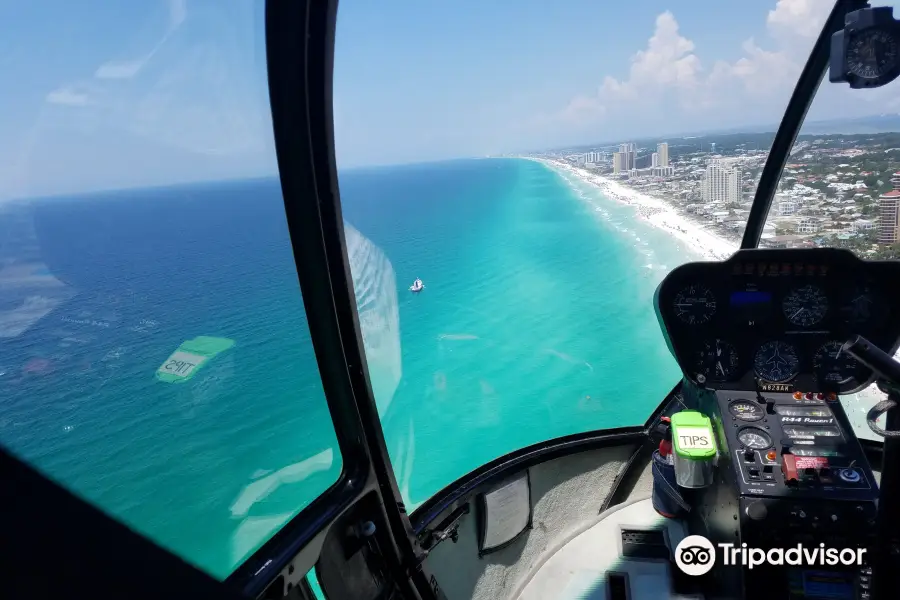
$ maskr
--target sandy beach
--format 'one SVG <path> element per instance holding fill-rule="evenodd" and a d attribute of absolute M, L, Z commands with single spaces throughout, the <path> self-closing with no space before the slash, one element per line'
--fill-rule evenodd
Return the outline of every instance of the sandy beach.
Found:
<path fill-rule="evenodd" d="M 739 249 L 739 244 L 724 238 L 716 232 L 679 214 L 673 206 L 663 200 L 643 194 L 611 179 L 559 161 L 531 158 L 555 170 L 566 173 L 598 189 L 604 197 L 619 203 L 634 206 L 641 217 L 654 226 L 687 243 L 698 256 L 707 260 L 725 260 Z M 858 436 L 870 439 L 881 440 L 866 425 L 866 412 L 876 403 L 887 397 L 873 384 L 860 392 L 843 396 L 843 402 L 851 421 Z M 894 357 L 900 360 L 900 352 Z M 883 427 L 883 417 L 880 421 Z"/>
<path fill-rule="evenodd" d="M 555 170 L 567 173 L 596 188 L 607 198 L 620 203 L 634 206 L 641 217 L 654 226 L 665 231 L 674 237 L 688 244 L 698 257 L 710 260 L 724 260 L 733 254 L 739 247 L 737 243 L 723 238 L 718 234 L 678 213 L 672 205 L 660 199 L 652 197 L 627 187 L 613 180 L 591 172 L 585 169 L 575 167 L 559 161 L 540 159 L 534 159 Z"/>

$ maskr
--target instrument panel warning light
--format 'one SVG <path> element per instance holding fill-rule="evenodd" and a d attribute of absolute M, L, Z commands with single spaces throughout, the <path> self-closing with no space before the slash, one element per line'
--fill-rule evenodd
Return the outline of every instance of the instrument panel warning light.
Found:
<path fill-rule="evenodd" d="M 795 391 L 793 394 L 793 398 L 797 400 L 798 400 L 802 399 L 803 395 L 803 393 L 799 391 Z"/>

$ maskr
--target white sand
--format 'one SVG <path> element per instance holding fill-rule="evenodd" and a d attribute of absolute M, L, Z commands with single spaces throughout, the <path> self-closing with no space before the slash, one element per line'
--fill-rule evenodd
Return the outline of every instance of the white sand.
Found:
<path fill-rule="evenodd" d="M 543 159 L 534 159 L 553 169 L 567 173 L 596 188 L 608 199 L 624 204 L 635 206 L 639 215 L 649 223 L 685 243 L 700 257 L 710 260 L 724 260 L 738 250 L 739 244 L 724 238 L 700 224 L 693 222 L 677 212 L 674 206 L 660 199 L 652 197 L 627 187 L 618 182 L 591 172 L 585 169 L 575 167 L 559 161 Z"/>

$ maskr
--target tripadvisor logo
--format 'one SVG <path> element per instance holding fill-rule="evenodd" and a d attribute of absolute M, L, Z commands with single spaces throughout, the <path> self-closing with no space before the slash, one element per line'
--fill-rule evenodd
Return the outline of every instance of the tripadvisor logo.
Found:
<path fill-rule="evenodd" d="M 805 547 L 801 544 L 787 548 L 774 548 L 766 550 L 748 547 L 746 543 L 737 546 L 731 543 L 721 543 L 716 545 L 720 550 L 721 564 L 725 566 L 741 566 L 751 569 L 759 565 L 824 566 L 849 565 L 863 566 L 866 548 L 845 548 L 841 549 L 826 547 L 823 543 L 813 547 Z M 705 574 L 711 570 L 717 561 L 716 547 L 704 536 L 692 535 L 684 538 L 675 548 L 675 562 L 681 571 L 688 575 L 697 576 Z"/>

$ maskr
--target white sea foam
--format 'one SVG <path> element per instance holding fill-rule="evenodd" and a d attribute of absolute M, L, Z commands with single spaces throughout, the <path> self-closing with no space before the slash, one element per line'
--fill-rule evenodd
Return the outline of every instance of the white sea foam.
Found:
<path fill-rule="evenodd" d="M 660 199 L 652 197 L 627 187 L 618 182 L 583 169 L 575 167 L 559 161 L 543 159 L 533 159 L 563 174 L 575 178 L 578 182 L 596 189 L 607 199 L 626 205 L 634 206 L 638 214 L 642 219 L 688 245 L 689 249 L 700 258 L 710 260 L 724 260 L 738 250 L 739 245 L 733 241 L 724 238 L 716 232 L 690 220 L 678 213 L 674 206 Z M 631 233 L 635 240 L 642 242 L 636 233 Z"/>

